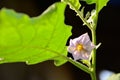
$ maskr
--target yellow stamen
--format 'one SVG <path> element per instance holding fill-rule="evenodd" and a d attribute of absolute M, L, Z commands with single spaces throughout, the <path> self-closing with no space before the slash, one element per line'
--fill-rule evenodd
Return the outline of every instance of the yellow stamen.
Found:
<path fill-rule="evenodd" d="M 78 44 L 76 48 L 76 50 L 80 51 L 83 50 L 83 45 L 82 44 Z"/>

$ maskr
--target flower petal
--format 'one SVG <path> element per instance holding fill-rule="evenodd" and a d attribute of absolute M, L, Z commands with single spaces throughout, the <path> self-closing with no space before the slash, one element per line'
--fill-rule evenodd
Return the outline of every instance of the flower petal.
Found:
<path fill-rule="evenodd" d="M 78 60 L 82 57 L 81 56 L 80 52 L 76 51 L 73 53 L 72 53 L 74 60 Z"/>
<path fill-rule="evenodd" d="M 90 54 L 90 53 L 85 52 L 84 55 L 83 53 L 81 58 L 85 60 L 89 60 Z"/>
<path fill-rule="evenodd" d="M 74 60 L 78 60 L 82 59 L 87 60 L 89 59 L 90 54 L 88 54 L 83 51 L 79 52 L 80 51 L 74 51 L 76 52 L 72 53 Z"/>
<path fill-rule="evenodd" d="M 85 45 L 90 42 L 91 42 L 89 37 L 88 33 L 87 33 L 83 34 L 82 44 L 83 43 Z"/>
<path fill-rule="evenodd" d="M 90 44 L 84 46 L 84 48 L 86 51 L 91 52 L 95 47 L 96 46 L 92 43 L 88 43 Z"/>
<path fill-rule="evenodd" d="M 70 40 L 70 46 L 75 47 L 75 43 L 74 42 L 71 38 Z"/>
<path fill-rule="evenodd" d="M 75 47 L 69 46 L 68 46 L 67 50 L 69 51 L 67 52 L 74 53 L 75 51 Z"/>

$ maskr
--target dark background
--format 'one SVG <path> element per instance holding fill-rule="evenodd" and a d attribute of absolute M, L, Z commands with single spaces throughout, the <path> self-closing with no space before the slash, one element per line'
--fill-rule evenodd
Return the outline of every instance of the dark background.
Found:
<path fill-rule="evenodd" d="M 97 43 L 101 42 L 102 44 L 98 50 L 97 51 L 97 75 L 99 75 L 99 72 L 106 69 L 109 70 L 113 71 L 117 73 L 120 72 L 120 54 L 119 49 L 120 41 L 119 37 L 120 27 L 120 0 L 111 0 L 106 7 L 103 8 L 99 14 L 98 24 L 97 31 Z M 45 62 L 29 66 L 24 63 L 17 63 L 1 64 L 0 67 L 0 80 L 90 80 L 90 76 L 84 72 L 74 66 L 70 63 L 67 63 L 59 67 L 55 67 L 53 63 L 53 61 L 47 61 Z M 7 8 L 13 9 L 19 12 L 25 13 L 32 17 L 34 17 L 40 15 L 47 7 L 55 2 L 60 1 L 58 0 L 0 0 L 0 8 L 6 7 Z M 90 33 L 90 31 L 84 26 L 82 26 L 82 22 L 76 15 L 74 11 L 70 10 L 68 6 L 67 7 L 65 13 L 65 23 L 73 26 L 72 32 L 73 34 L 70 38 L 73 38 L 78 36 L 86 32 Z M 86 10 L 90 10 L 95 7 L 93 6 L 95 5 L 89 5 L 89 6 L 84 3 L 83 4 L 86 5 L 85 11 Z M 70 43 L 65 44 L 67 45 Z M 68 40 L 69 43 L 69 39 Z"/>

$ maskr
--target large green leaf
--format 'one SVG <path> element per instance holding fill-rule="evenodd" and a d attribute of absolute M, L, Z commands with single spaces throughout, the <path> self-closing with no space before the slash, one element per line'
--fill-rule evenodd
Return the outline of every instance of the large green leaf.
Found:
<path fill-rule="evenodd" d="M 64 3 L 58 2 L 60 3 L 56 3 L 49 7 L 44 13 L 37 17 L 31 18 L 25 14 L 21 13 L 17 13 L 13 10 L 3 9 L 0 11 L 0 63 L 21 62 L 25 62 L 28 64 L 34 64 L 48 60 L 55 60 L 55 64 L 57 65 L 61 65 L 67 61 L 63 56 L 67 56 L 66 43 L 68 38 L 71 34 L 71 27 L 64 24 L 64 11 L 66 6 Z"/>

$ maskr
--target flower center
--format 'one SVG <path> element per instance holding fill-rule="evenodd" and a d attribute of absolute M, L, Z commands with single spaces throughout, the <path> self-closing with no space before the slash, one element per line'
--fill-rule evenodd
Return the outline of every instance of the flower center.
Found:
<path fill-rule="evenodd" d="M 83 50 L 83 45 L 82 44 L 78 44 L 76 48 L 76 50 L 80 51 Z"/>

